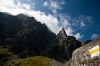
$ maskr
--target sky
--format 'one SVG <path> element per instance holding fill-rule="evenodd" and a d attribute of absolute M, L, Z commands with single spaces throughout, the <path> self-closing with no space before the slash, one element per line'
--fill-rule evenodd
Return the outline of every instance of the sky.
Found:
<path fill-rule="evenodd" d="M 0 12 L 4 12 L 12 15 L 23 14 L 27 15 L 31 17 L 35 17 L 36 20 L 42 22 L 40 23 L 45 23 L 51 31 L 52 31 L 56 34 L 63 28 L 65 28 L 65 30 L 67 34 L 67 35 L 71 36 L 75 36 L 76 38 L 77 39 L 81 41 L 92 40 L 96 39 L 96 38 L 100 37 L 100 28 L 99 30 L 100 26 L 100 0 L 0 0 Z"/>

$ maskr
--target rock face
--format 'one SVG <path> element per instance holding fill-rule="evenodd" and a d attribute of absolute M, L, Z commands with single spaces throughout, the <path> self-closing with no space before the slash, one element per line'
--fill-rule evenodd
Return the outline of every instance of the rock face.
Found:
<path fill-rule="evenodd" d="M 63 39 L 67 39 L 68 37 L 66 33 L 64 28 L 62 28 L 62 29 L 57 35 L 56 39 L 60 39 L 58 40 Z"/>
<path fill-rule="evenodd" d="M 89 50 L 97 46 L 100 46 L 100 38 L 99 38 L 95 40 L 90 42 L 87 44 L 77 49 L 73 52 L 72 59 L 69 65 L 72 66 L 100 66 L 100 53 L 98 55 L 99 56 L 91 57 L 90 51 Z M 98 51 L 97 50 L 100 52 L 100 48 L 99 49 L 93 50 L 94 53 Z"/>
<path fill-rule="evenodd" d="M 64 28 L 57 34 L 57 36 L 55 40 L 56 45 L 52 48 L 52 51 L 55 57 L 58 61 L 63 61 L 61 62 L 67 61 L 72 57 L 72 53 L 75 49 L 80 47 L 81 45 L 81 41 L 80 43 L 77 39 L 76 41 L 76 38 L 72 36 L 68 36 L 65 31 Z"/>
<path fill-rule="evenodd" d="M 41 55 L 41 54 L 52 41 L 53 40 L 55 39 L 56 35 L 49 29 L 48 28 L 45 24 L 42 24 L 36 20 L 35 19 L 34 17 L 28 17 L 26 16 L 24 20 L 22 17 L 26 15 L 23 15 L 14 16 L 3 14 L 5 13 L 0 13 L 0 45 L 1 45 L 8 48 L 13 52 L 16 53 L 22 57 L 28 57 L 37 55 Z"/>

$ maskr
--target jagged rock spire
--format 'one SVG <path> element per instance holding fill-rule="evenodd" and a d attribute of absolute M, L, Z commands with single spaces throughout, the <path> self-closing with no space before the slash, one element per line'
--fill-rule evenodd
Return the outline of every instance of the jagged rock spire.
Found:
<path fill-rule="evenodd" d="M 62 30 L 57 34 L 57 38 L 62 39 L 67 38 L 68 37 L 66 33 L 64 28 L 62 28 Z"/>
<path fill-rule="evenodd" d="M 61 32 L 63 35 L 67 35 L 64 28 L 62 28 Z"/>

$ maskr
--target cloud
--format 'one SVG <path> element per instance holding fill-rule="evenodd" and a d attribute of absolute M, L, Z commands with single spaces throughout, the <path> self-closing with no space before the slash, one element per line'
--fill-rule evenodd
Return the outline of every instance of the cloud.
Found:
<path fill-rule="evenodd" d="M 51 0 L 47 0 L 49 1 L 45 1 L 43 4 L 43 6 L 48 6 L 48 7 L 55 15 L 57 12 L 57 10 L 63 9 L 62 6 L 63 4 L 64 6 L 65 2 L 61 0 L 62 1 Z"/>
<path fill-rule="evenodd" d="M 81 21 L 81 25 L 82 27 L 86 26 L 84 22 Z"/>
<path fill-rule="evenodd" d="M 85 36 L 83 35 L 82 35 L 79 33 L 78 33 L 74 36 L 78 39 L 79 39 Z"/>
<path fill-rule="evenodd" d="M 76 37 L 76 39 L 79 39 L 85 36 L 83 35 L 82 35 L 79 33 L 73 34 L 74 30 L 70 27 L 69 27 L 66 29 L 65 30 L 67 34 L 67 35 Z"/>
<path fill-rule="evenodd" d="M 48 2 L 46 0 L 43 4 L 43 6 L 48 6 Z"/>
<path fill-rule="evenodd" d="M 51 1 L 50 6 L 51 8 L 58 9 L 62 9 L 60 5 L 55 1 Z"/>
<path fill-rule="evenodd" d="M 72 33 L 74 32 L 71 27 L 66 28 L 65 30 L 67 34 L 67 35 L 72 36 L 73 34 Z"/>
<path fill-rule="evenodd" d="M 61 14 L 57 13 L 59 15 L 55 16 L 45 12 L 42 12 L 38 10 L 38 11 L 34 9 L 35 7 L 35 3 L 23 3 L 19 1 L 21 0 L 19 0 L 15 3 L 14 1 L 16 0 L 8 0 L 10 1 L 6 0 L 0 0 L 0 12 L 4 12 L 14 15 L 20 14 L 21 13 L 32 17 L 36 17 L 34 18 L 42 23 L 45 23 L 49 28 L 51 30 L 55 33 L 57 34 L 62 28 L 63 27 L 64 27 L 67 34 L 67 35 L 74 36 L 78 39 L 82 38 L 84 36 L 79 33 L 73 34 L 75 32 L 74 29 L 73 29 L 71 24 L 70 21 L 72 18 L 68 15 Z M 56 13 L 57 8 L 58 9 L 62 9 L 61 5 L 57 5 L 60 4 L 64 4 L 64 2 L 58 2 L 60 3 L 50 0 L 51 2 L 50 3 L 50 7 L 54 9 Z M 48 2 L 46 3 L 45 1 L 44 6 L 48 6 Z M 29 0 L 28 0 L 28 2 L 32 2 Z"/>
<path fill-rule="evenodd" d="M 71 19 L 70 16 L 61 14 L 59 14 L 59 18 L 61 19 L 59 19 L 62 26 L 62 27 L 67 28 L 65 27 L 70 27 L 71 24 L 70 24 L 69 20 Z"/>
<path fill-rule="evenodd" d="M 73 26 L 71 23 L 73 20 L 74 19 L 70 17 L 70 15 L 59 14 L 60 21 L 60 25 L 65 28 L 65 30 L 67 34 L 67 35 L 71 36 L 75 36 L 77 38 L 75 39 L 79 39 L 83 37 L 85 36 L 80 34 L 81 33 L 72 34 L 75 32 L 75 28 L 74 30 L 72 26 Z"/>
<path fill-rule="evenodd" d="M 16 5 L 14 2 L 14 0 L 8 0 L 10 1 L 7 0 L 3 1 L 5 0 L 0 0 L 0 12 L 4 12 L 14 15 L 20 14 L 20 13 L 30 16 L 34 17 L 39 21 L 42 23 L 45 23 L 53 32 L 57 34 L 60 30 L 62 28 L 58 26 L 59 22 L 57 18 L 50 14 L 45 14 L 45 12 L 37 11 L 33 9 L 32 10 L 31 4 L 23 3 L 22 4 L 19 0 Z M 5 2 L 6 2 L 6 3 L 5 4 Z M 7 5 L 7 3 L 8 3 L 8 4 Z"/>
<path fill-rule="evenodd" d="M 99 35 L 95 33 L 93 35 L 92 33 L 91 39 L 96 39 Z"/>
<path fill-rule="evenodd" d="M 72 21 L 72 25 L 78 27 L 80 28 L 78 29 L 82 29 L 88 27 L 86 26 L 91 26 L 93 22 L 92 19 L 94 17 L 90 16 L 80 15 L 79 16 L 74 18 L 75 19 L 71 19 Z"/>

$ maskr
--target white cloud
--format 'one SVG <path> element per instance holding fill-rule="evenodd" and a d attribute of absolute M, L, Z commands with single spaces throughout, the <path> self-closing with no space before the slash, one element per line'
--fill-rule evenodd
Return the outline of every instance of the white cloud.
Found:
<path fill-rule="evenodd" d="M 67 34 L 67 35 L 72 36 L 73 34 L 72 33 L 74 32 L 71 27 L 66 28 L 65 30 Z"/>
<path fill-rule="evenodd" d="M 93 35 L 92 33 L 91 39 L 96 39 L 99 35 L 95 33 Z"/>
<path fill-rule="evenodd" d="M 59 14 L 60 22 L 61 24 L 64 28 L 69 26 L 69 28 L 71 24 L 69 23 L 70 17 L 65 15 Z"/>
<path fill-rule="evenodd" d="M 61 27 L 58 26 L 59 22 L 57 18 L 50 14 L 46 15 L 45 12 L 37 11 L 33 10 L 30 5 L 30 4 L 25 3 L 21 3 L 19 0 L 17 4 L 14 3 L 14 0 L 9 0 L 11 1 L 6 0 L 4 1 L 5 0 L 0 0 L 0 12 L 6 12 L 13 15 L 16 15 L 21 13 L 26 14 L 26 15 L 35 17 L 36 19 L 42 23 L 45 23 L 53 32 L 57 34 L 61 28 Z M 7 3 L 9 3 L 9 4 L 5 4 Z M 6 3 L 4 2 L 6 1 Z"/>
<path fill-rule="evenodd" d="M 66 29 L 65 30 L 67 34 L 67 35 L 76 37 L 76 39 L 79 39 L 85 36 L 83 35 L 82 35 L 79 33 L 73 34 L 74 30 L 70 27 L 69 27 Z"/>
<path fill-rule="evenodd" d="M 72 28 L 72 24 L 69 22 L 72 20 L 74 20 L 68 15 L 59 14 L 60 22 L 62 26 L 63 27 L 64 27 L 67 34 L 67 35 L 71 36 L 75 36 L 77 40 L 78 39 L 79 39 L 83 37 L 85 36 L 83 35 L 82 35 L 79 33 L 73 34 L 75 31 L 76 30 Z"/>
<path fill-rule="evenodd" d="M 81 25 L 82 27 L 86 26 L 84 22 L 81 21 Z"/>
<path fill-rule="evenodd" d="M 28 4 L 22 3 L 24 4 L 22 4 L 18 1 L 17 7 L 20 8 L 28 10 L 32 9 L 30 8 L 32 7 Z"/>
<path fill-rule="evenodd" d="M 51 1 L 50 6 L 51 8 L 58 9 L 62 9 L 60 5 L 55 1 Z"/>
<path fill-rule="evenodd" d="M 83 28 L 81 29 L 88 27 L 86 26 L 91 26 L 93 22 L 92 23 L 92 18 L 94 17 L 90 16 L 80 15 L 79 16 L 74 18 L 75 19 L 71 19 L 72 21 L 72 25 L 78 27 L 79 29 Z"/>
<path fill-rule="evenodd" d="M 48 6 L 48 2 L 46 0 L 43 4 L 44 6 Z"/>
<path fill-rule="evenodd" d="M 57 12 L 57 10 L 62 9 L 64 9 L 60 6 L 65 4 L 65 2 L 64 1 L 60 1 L 48 0 L 49 1 L 45 1 L 43 4 L 44 6 L 48 6 L 48 7 L 55 15 Z"/>
<path fill-rule="evenodd" d="M 74 36 L 78 39 L 79 39 L 83 37 L 85 35 L 80 35 L 82 34 L 78 33 Z"/>
<path fill-rule="evenodd" d="M 35 3 L 29 3 L 31 4 L 27 3 L 23 3 L 19 1 L 18 1 L 15 5 L 14 0 L 8 0 L 10 1 L 6 0 L 0 0 L 0 12 L 4 12 L 14 15 L 20 14 L 20 13 L 30 16 L 37 18 L 35 19 L 41 22 L 41 23 L 45 23 L 50 29 L 51 30 L 55 33 L 57 34 L 62 28 L 63 27 L 65 27 L 65 30 L 68 35 L 71 35 L 76 36 L 77 39 L 82 38 L 81 34 L 79 33 L 73 34 L 74 30 L 72 29 L 71 24 L 69 21 L 71 20 L 71 17 L 67 15 L 64 15 L 58 14 L 57 17 L 53 15 L 49 14 L 44 13 L 46 12 L 37 11 L 33 9 L 32 10 L 33 6 L 31 6 Z M 54 9 L 56 13 L 56 9 L 61 9 L 61 8 L 57 3 L 51 0 L 49 0 L 53 2 L 51 2 L 51 7 L 54 8 Z M 45 3 L 45 6 L 49 5 L 47 4 L 49 3 Z M 60 27 L 59 24 L 59 23 L 62 23 Z M 63 2 L 59 2 L 63 4 L 65 3 Z M 59 15 L 59 19 L 57 18 Z M 59 6 L 60 8 L 58 8 Z"/>
<path fill-rule="evenodd" d="M 79 33 L 73 34 L 74 30 L 70 27 L 69 27 L 66 29 L 65 30 L 67 34 L 67 35 L 76 37 L 76 39 L 79 39 L 85 36 L 83 35 L 82 35 Z"/>

